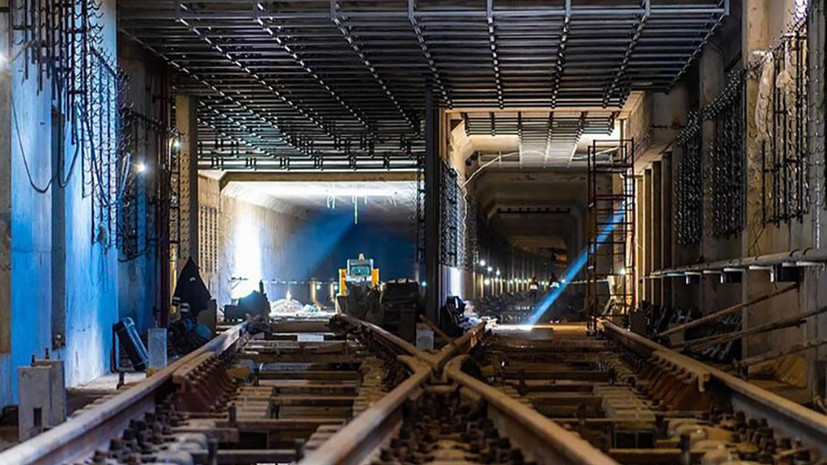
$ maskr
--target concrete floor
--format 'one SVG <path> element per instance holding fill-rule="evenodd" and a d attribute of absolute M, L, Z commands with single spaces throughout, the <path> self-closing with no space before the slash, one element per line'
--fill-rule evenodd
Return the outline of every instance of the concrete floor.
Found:
<path fill-rule="evenodd" d="M 118 389 L 119 375 L 116 373 L 107 373 L 87 383 L 72 387 L 67 389 L 67 398 L 68 410 L 70 414 L 87 405 L 96 399 L 107 395 L 114 394 Z M 146 374 L 141 372 L 126 372 L 124 379 L 125 387 L 129 387 L 146 379 Z"/>
<path fill-rule="evenodd" d="M 109 373 L 96 378 L 89 382 L 75 386 L 69 389 L 70 392 L 74 391 L 79 393 L 86 392 L 114 392 L 117 388 L 119 377 L 117 373 Z M 146 379 L 146 374 L 142 372 L 126 372 L 124 381 L 128 385 L 135 384 Z"/>
<path fill-rule="evenodd" d="M 118 374 L 114 373 L 108 373 L 89 382 L 76 386 L 67 389 L 67 403 L 70 414 L 82 408 L 86 405 L 103 396 L 113 394 L 117 391 L 117 387 L 119 380 Z M 0 424 L 0 451 L 10 448 L 18 443 L 18 428 L 16 424 Z M 145 373 L 137 372 L 127 372 L 124 380 L 126 387 L 136 384 L 146 379 Z"/>

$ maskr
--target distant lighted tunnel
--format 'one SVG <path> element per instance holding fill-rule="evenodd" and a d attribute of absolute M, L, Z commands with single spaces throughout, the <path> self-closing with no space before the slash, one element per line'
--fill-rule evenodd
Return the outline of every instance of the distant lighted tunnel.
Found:
<path fill-rule="evenodd" d="M 572 263 L 568 267 L 559 282 L 559 286 L 554 288 L 547 294 L 543 298 L 535 307 L 533 313 L 527 321 L 528 324 L 536 324 L 545 313 L 554 303 L 578 274 L 586 264 L 588 257 L 588 251 L 585 247 Z M 609 236 L 624 219 L 625 215 L 625 209 L 621 208 L 599 234 L 596 241 L 596 247 L 600 247 L 608 238 Z"/>

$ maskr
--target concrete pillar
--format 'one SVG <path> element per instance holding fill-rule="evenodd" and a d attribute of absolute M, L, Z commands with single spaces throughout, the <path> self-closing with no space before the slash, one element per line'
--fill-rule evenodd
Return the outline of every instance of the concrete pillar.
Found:
<path fill-rule="evenodd" d="M 4 59 L 0 64 L 0 354 L 10 353 L 11 347 L 11 288 L 11 226 L 10 222 L 11 214 L 11 94 L 12 81 L 10 68 Z M 4 13 L 4 8 L 8 8 L 8 0 L 0 0 L 0 56 L 7 58 L 10 54 L 8 13 Z M 0 398 L 0 404 L 4 400 Z"/>
<path fill-rule="evenodd" d="M 686 285 L 683 278 L 670 278 L 672 285 L 672 300 L 677 308 L 690 309 L 698 307 L 698 298 L 697 285 Z M 676 234 L 674 233 L 672 247 L 672 262 L 674 266 L 682 266 L 697 263 L 699 259 L 698 245 L 685 245 L 678 243 Z M 680 176 L 679 167 L 684 155 L 683 150 L 677 145 L 672 152 L 672 178 L 673 180 Z M 672 198 L 675 199 L 675 182 L 671 186 L 672 192 Z"/>
<path fill-rule="evenodd" d="M 425 313 L 433 322 L 438 322 L 440 288 L 440 266 L 439 262 L 440 254 L 440 173 L 438 121 L 439 116 L 432 89 L 429 86 L 426 90 L 425 103 L 425 205 L 425 264 L 426 278 L 428 285 L 425 291 Z"/>
<path fill-rule="evenodd" d="M 746 102 L 747 182 L 746 227 L 741 242 L 741 256 L 750 256 L 760 253 L 757 237 L 762 229 L 761 180 L 762 166 L 761 155 L 761 144 L 757 141 L 758 131 L 754 123 L 759 84 L 757 80 L 747 79 L 745 93 Z M 767 50 L 770 44 L 769 21 L 768 13 L 770 4 L 776 0 L 743 0 L 742 21 L 742 62 L 749 62 L 753 57 L 753 52 Z M 766 289 L 763 282 L 759 282 L 756 275 L 763 272 L 745 274 L 742 286 L 742 299 L 746 300 L 763 294 Z M 751 328 L 750 315 L 756 309 L 746 308 L 742 313 L 742 328 Z M 751 338 L 745 338 L 742 342 L 742 353 L 744 357 L 751 354 Z"/>
<path fill-rule="evenodd" d="M 636 228 L 635 251 L 636 255 L 635 259 L 636 265 L 636 297 L 637 299 L 636 306 L 639 306 L 640 301 L 645 300 L 646 286 L 646 281 L 644 278 L 646 269 L 644 248 L 645 240 L 644 216 L 645 204 L 645 186 L 643 176 L 638 176 L 635 181 L 636 189 Z"/>
<path fill-rule="evenodd" d="M 198 195 L 197 144 L 197 101 L 195 97 L 179 93 L 176 97 L 176 126 L 180 134 L 180 174 L 181 178 L 180 207 L 180 230 L 181 240 L 179 253 L 180 259 L 176 265 L 179 273 L 188 258 L 192 257 L 198 263 L 198 237 L 199 233 L 198 220 L 199 216 Z"/>
<path fill-rule="evenodd" d="M 645 278 L 645 300 L 650 303 L 653 301 L 653 291 L 652 280 L 648 278 L 649 274 L 653 271 L 653 248 L 654 250 L 653 231 L 653 204 L 652 197 L 653 193 L 652 178 L 652 168 L 647 168 L 644 173 L 644 209 L 643 213 L 644 247 L 643 251 L 644 255 L 644 266 L 643 275 Z"/>
<path fill-rule="evenodd" d="M 754 79 L 747 79 L 745 95 L 746 99 L 747 143 L 747 198 L 746 227 L 742 239 L 742 256 L 748 256 L 756 254 L 757 250 L 751 247 L 756 241 L 756 235 L 760 233 L 762 220 L 761 193 L 761 145 L 757 140 L 758 132 L 757 127 L 754 123 L 755 117 L 756 101 L 760 82 Z M 766 51 L 770 45 L 769 20 L 768 16 L 769 6 L 774 0 L 743 0 L 742 23 L 742 61 L 746 63 L 752 59 L 754 51 Z"/>
<path fill-rule="evenodd" d="M 672 228 L 672 215 L 673 211 L 672 192 L 672 156 L 669 151 L 663 155 L 661 162 L 661 187 L 660 187 L 661 199 L 661 269 L 672 268 L 672 249 L 673 245 Z M 673 280 L 670 278 L 661 278 L 661 306 L 665 308 L 672 308 L 672 290 Z"/>
<path fill-rule="evenodd" d="M 651 211 L 652 218 L 651 235 L 651 242 L 652 268 L 650 272 L 662 269 L 662 166 L 660 161 L 655 161 L 652 166 L 651 195 L 652 202 Z M 662 284 L 663 278 L 653 279 L 651 283 L 652 289 L 652 301 L 653 305 L 662 305 L 661 296 Z"/>
<path fill-rule="evenodd" d="M 810 13 L 808 19 L 808 49 L 810 54 L 809 85 L 808 93 L 810 102 L 808 113 L 810 124 L 809 159 L 823 163 L 822 155 L 825 149 L 825 83 L 827 79 L 824 66 L 815 64 L 823 64 L 825 59 L 825 46 L 827 30 L 827 20 L 825 20 L 825 0 L 810 0 Z M 823 165 L 815 165 L 810 168 L 810 180 L 813 218 L 813 248 L 823 248 L 827 237 L 827 216 L 821 208 L 825 201 L 824 194 L 825 183 Z M 808 383 L 810 392 L 814 395 L 824 395 L 827 390 L 827 371 L 818 365 L 818 360 L 827 360 L 827 346 L 820 349 L 811 351 L 808 355 L 808 364 L 811 368 Z M 800 308 L 817 308 L 827 303 L 827 273 L 810 270 L 803 290 L 811 300 Z M 827 315 L 822 314 L 815 319 L 814 324 L 807 325 L 807 339 L 819 339 L 827 336 Z"/>
<path fill-rule="evenodd" d="M 699 62 L 700 79 L 699 84 L 699 103 L 702 109 L 712 104 L 720 95 L 724 87 L 724 63 L 721 49 L 710 42 L 703 50 Z M 711 196 L 705 194 L 711 190 L 711 176 L 702 175 L 703 203 L 702 215 L 703 233 L 701 240 L 701 253 L 704 262 L 714 261 L 721 257 L 719 246 L 721 239 L 711 236 L 714 227 L 713 218 L 710 213 L 715 207 Z M 700 286 L 701 298 L 701 312 L 710 312 L 718 309 L 717 300 L 719 293 L 718 277 L 714 275 L 702 277 Z M 702 122 L 701 135 L 701 155 L 702 173 L 706 173 L 712 164 L 711 156 L 715 137 L 715 123 L 711 120 L 706 120 Z"/>

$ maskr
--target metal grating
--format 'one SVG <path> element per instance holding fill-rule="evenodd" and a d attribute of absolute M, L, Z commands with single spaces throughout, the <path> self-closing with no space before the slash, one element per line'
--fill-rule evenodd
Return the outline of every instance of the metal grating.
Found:
<path fill-rule="evenodd" d="M 619 111 L 609 111 L 573 112 L 564 110 L 554 112 L 528 111 L 511 112 L 507 111 L 489 112 L 462 112 L 466 135 L 510 135 L 518 137 L 520 163 L 529 165 L 568 164 L 573 160 L 577 144 L 583 135 L 600 135 L 607 136 L 612 133 Z"/>
<path fill-rule="evenodd" d="M 683 74 L 703 43 L 728 12 L 729 0 L 668 0 L 436 1 L 393 0 L 355 1 L 323 0 L 290 1 L 210 0 L 189 3 L 160 0 L 120 0 L 119 11 L 120 29 L 181 72 L 177 90 L 200 96 L 201 167 L 237 169 L 415 169 L 417 152 L 424 151 L 421 125 L 425 86 L 432 86 L 441 106 L 452 108 L 583 107 L 620 108 L 632 90 L 667 90 Z"/>

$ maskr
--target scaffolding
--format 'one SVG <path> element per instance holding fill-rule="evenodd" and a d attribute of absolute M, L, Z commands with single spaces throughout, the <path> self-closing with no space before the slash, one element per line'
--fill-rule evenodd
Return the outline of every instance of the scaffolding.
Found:
<path fill-rule="evenodd" d="M 634 160 L 635 146 L 633 138 L 609 141 L 593 141 L 588 150 L 588 209 L 586 281 L 587 285 L 585 314 L 588 324 L 593 327 L 597 317 L 622 318 L 629 313 L 635 304 L 635 256 L 634 252 L 635 230 L 635 191 Z"/>

